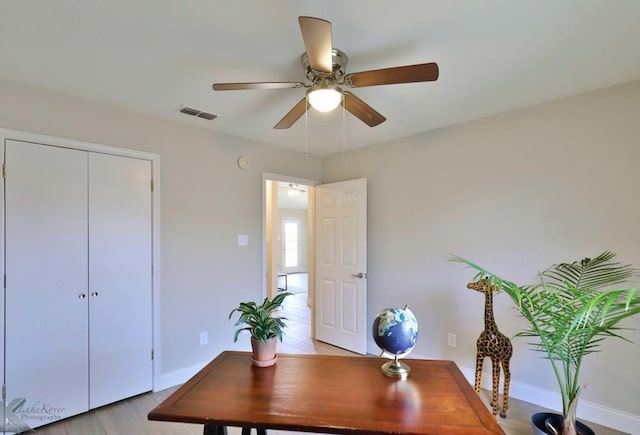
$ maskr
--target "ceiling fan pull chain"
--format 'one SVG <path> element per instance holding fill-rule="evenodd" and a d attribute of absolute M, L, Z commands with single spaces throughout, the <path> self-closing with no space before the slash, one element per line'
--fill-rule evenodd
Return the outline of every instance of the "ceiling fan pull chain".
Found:
<path fill-rule="evenodd" d="M 342 155 L 346 154 L 345 153 L 346 145 L 346 136 L 345 129 L 346 131 L 345 117 L 346 119 L 345 111 L 345 107 L 346 105 L 343 100 L 343 102 L 342 107 L 342 120 L 343 126 L 342 143 Z M 343 99 L 346 97 L 343 94 Z"/>
<path fill-rule="evenodd" d="M 306 104 L 305 111 L 305 160 L 308 160 L 308 103 L 308 98 L 309 97 L 305 96 L 305 106 Z"/>

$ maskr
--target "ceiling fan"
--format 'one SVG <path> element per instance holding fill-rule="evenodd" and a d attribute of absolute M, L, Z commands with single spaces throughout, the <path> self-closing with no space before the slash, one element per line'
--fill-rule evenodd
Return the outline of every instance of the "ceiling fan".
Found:
<path fill-rule="evenodd" d="M 347 74 L 345 70 L 348 60 L 347 53 L 332 47 L 331 22 L 318 18 L 302 16 L 298 18 L 306 51 L 301 58 L 305 74 L 311 85 L 300 82 L 256 82 L 234 83 L 213 83 L 213 90 L 218 91 L 234 90 L 307 88 L 305 97 L 292 108 L 274 127 L 274 129 L 286 129 L 292 126 L 308 109 L 309 104 L 318 111 L 330 111 L 340 105 L 370 127 L 378 125 L 387 119 L 359 98 L 340 86 L 352 88 L 393 84 L 436 81 L 440 72 L 436 63 L 426 63 L 351 73 Z"/>
<path fill-rule="evenodd" d="M 287 184 L 283 183 L 279 183 L 278 189 L 281 191 L 286 192 L 288 196 L 292 197 L 296 197 L 301 195 L 307 192 L 307 189 L 303 186 L 299 184 L 295 183 L 289 183 Z"/>

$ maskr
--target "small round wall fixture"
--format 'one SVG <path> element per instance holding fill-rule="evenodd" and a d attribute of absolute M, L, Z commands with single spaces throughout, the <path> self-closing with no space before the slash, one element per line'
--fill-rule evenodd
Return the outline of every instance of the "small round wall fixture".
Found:
<path fill-rule="evenodd" d="M 244 170 L 248 169 L 249 165 L 249 160 L 247 157 L 243 156 L 242 156 L 238 158 L 237 163 L 238 167 L 243 170 Z"/>
<path fill-rule="evenodd" d="M 412 368 L 398 359 L 404 357 L 415 347 L 418 336 L 418 326 L 416 318 L 409 308 L 406 305 L 405 308 L 386 308 L 379 313 L 374 320 L 372 330 L 374 340 L 382 351 L 382 356 L 390 357 L 394 359 L 382 365 L 381 370 L 385 375 L 392 377 L 398 377 L 404 380 L 409 374 Z"/>

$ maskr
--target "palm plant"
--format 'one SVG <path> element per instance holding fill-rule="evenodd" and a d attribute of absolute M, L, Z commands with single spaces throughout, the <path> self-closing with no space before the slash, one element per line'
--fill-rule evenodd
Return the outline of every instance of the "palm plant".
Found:
<path fill-rule="evenodd" d="M 293 293 L 279 293 L 273 299 L 265 298 L 263 302 L 259 306 L 255 301 L 245 302 L 241 302 L 238 307 L 234 308 L 229 315 L 230 320 L 236 310 L 240 315 L 234 326 L 246 325 L 244 327 L 236 330 L 234 336 L 234 342 L 236 342 L 241 331 L 249 331 L 252 338 L 260 342 L 265 343 L 270 339 L 276 337 L 282 342 L 283 330 L 286 326 L 285 322 L 286 318 L 280 317 L 276 315 L 275 311 L 279 308 L 286 297 Z"/>
<path fill-rule="evenodd" d="M 622 329 L 618 324 L 623 320 L 640 312 L 640 290 L 636 288 L 611 288 L 626 283 L 640 272 L 631 266 L 614 261 L 615 254 L 607 250 L 595 258 L 587 258 L 569 263 L 555 264 L 538 275 L 538 282 L 533 285 L 520 286 L 501 278 L 478 265 L 461 257 L 451 257 L 450 260 L 463 263 L 477 271 L 475 278 L 487 277 L 490 285 L 494 285 L 509 295 L 522 316 L 528 321 L 528 327 L 515 336 L 536 337 L 536 342 L 532 344 L 534 350 L 545 353 L 551 364 L 561 392 L 563 408 L 562 435 L 576 435 L 576 412 L 579 396 L 584 387 L 578 380 L 584 356 L 597 351 L 605 337 L 615 337 L 629 341 L 617 333 Z"/>

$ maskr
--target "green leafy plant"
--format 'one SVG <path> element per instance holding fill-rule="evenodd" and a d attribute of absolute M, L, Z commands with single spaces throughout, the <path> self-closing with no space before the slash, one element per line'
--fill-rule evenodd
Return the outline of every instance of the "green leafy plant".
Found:
<path fill-rule="evenodd" d="M 291 293 L 278 293 L 273 299 L 265 298 L 263 302 L 259 305 L 255 302 L 243 302 L 237 307 L 232 310 L 229 315 L 230 320 L 236 310 L 240 315 L 234 326 L 246 325 L 244 327 L 236 330 L 234 336 L 234 342 L 236 342 L 241 331 L 249 331 L 252 337 L 257 340 L 264 343 L 271 338 L 276 337 L 282 342 L 283 330 L 286 326 L 285 322 L 286 318 L 280 317 L 277 315 L 276 311 L 282 304 L 285 298 L 293 294 Z"/>
<path fill-rule="evenodd" d="M 538 283 L 530 285 L 521 286 L 501 278 L 480 266 L 463 258 L 454 256 L 449 260 L 463 263 L 477 271 L 475 278 L 487 277 L 490 285 L 495 285 L 512 299 L 522 317 L 528 321 L 528 327 L 515 336 L 534 337 L 538 339 L 532 345 L 534 350 L 545 353 L 545 357 L 550 361 L 558 383 L 563 403 L 563 435 L 576 435 L 576 412 L 579 396 L 584 387 L 579 380 L 583 359 L 588 354 L 599 351 L 602 341 L 607 337 L 616 337 L 628 341 L 619 334 L 621 321 L 640 312 L 640 290 L 636 288 L 611 288 L 621 285 L 638 276 L 639 271 L 631 266 L 614 261 L 615 254 L 606 250 L 598 256 L 568 263 L 555 264 L 538 274 Z"/>

